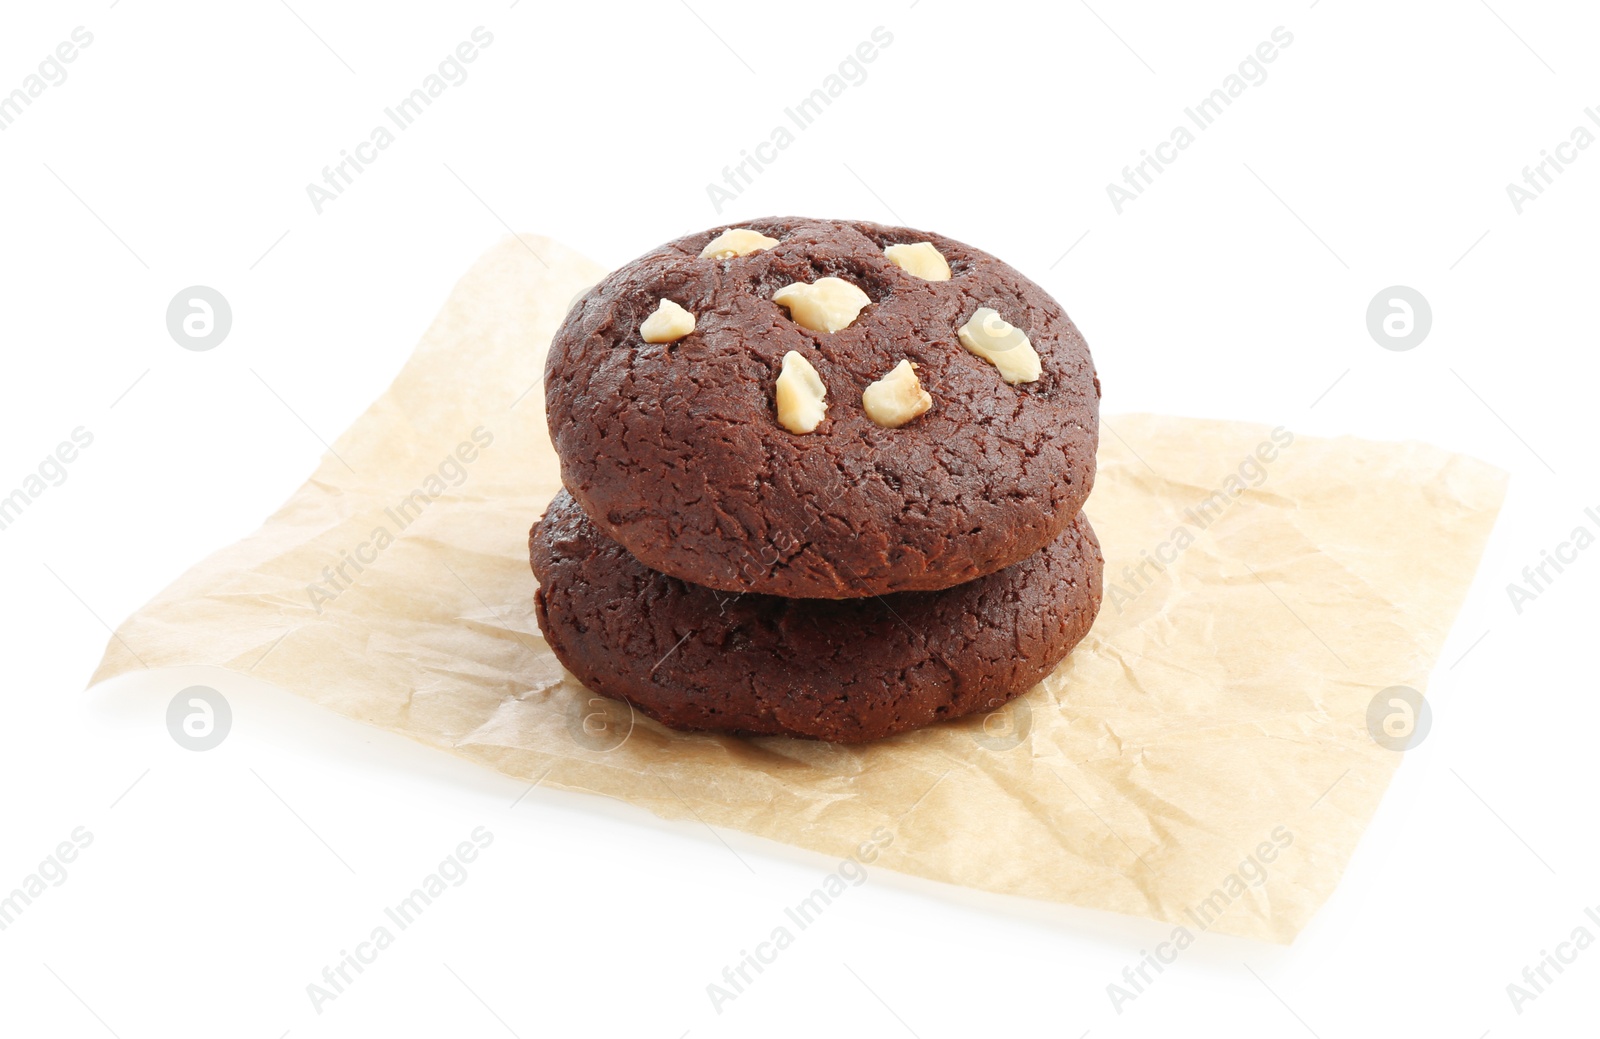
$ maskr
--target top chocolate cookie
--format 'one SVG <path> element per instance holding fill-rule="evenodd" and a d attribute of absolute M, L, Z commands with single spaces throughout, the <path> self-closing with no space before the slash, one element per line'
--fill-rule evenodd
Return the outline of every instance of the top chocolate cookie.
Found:
<path fill-rule="evenodd" d="M 567 488 L 596 526 L 652 569 L 710 588 L 806 598 L 852 598 L 898 591 L 943 589 L 991 573 L 1035 553 L 1072 522 L 1093 485 L 1100 388 L 1086 343 L 1058 303 L 1034 283 L 991 255 L 941 235 L 871 223 L 774 217 L 689 235 L 655 249 L 609 275 L 574 306 L 552 342 L 545 372 L 547 417 Z"/>

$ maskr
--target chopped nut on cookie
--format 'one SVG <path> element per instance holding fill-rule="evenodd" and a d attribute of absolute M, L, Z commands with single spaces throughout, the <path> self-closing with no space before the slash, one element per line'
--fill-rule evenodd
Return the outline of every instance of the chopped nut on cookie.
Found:
<path fill-rule="evenodd" d="M 645 343 L 669 343 L 680 339 L 694 331 L 696 323 L 695 315 L 689 312 L 677 303 L 669 299 L 661 299 L 656 310 L 640 324 L 640 331 Z"/>
<path fill-rule="evenodd" d="M 903 426 L 931 409 L 932 398 L 921 385 L 915 372 L 917 366 L 908 360 L 902 360 L 888 374 L 868 386 L 862 396 L 863 407 L 870 419 L 879 426 L 892 429 Z"/>
<path fill-rule="evenodd" d="M 893 263 L 915 277 L 931 281 L 945 281 L 951 278 L 951 270 L 944 256 L 929 241 L 920 243 L 891 245 L 885 249 L 885 256 Z"/>
<path fill-rule="evenodd" d="M 1042 372 L 1042 363 L 1026 334 L 1005 320 L 992 308 L 980 307 L 958 332 L 958 339 L 968 351 L 992 363 L 1009 384 L 1030 383 L 1038 380 Z"/>
<path fill-rule="evenodd" d="M 871 302 L 866 293 L 858 287 L 842 279 L 828 276 L 809 284 L 797 282 L 785 286 L 773 295 L 773 301 L 788 309 L 793 320 L 802 326 L 813 331 L 832 333 L 848 327 Z"/>
<path fill-rule="evenodd" d="M 790 350 L 785 354 L 781 372 L 776 382 L 776 401 L 779 423 L 794 434 L 805 434 L 814 431 L 824 418 L 827 406 L 824 400 L 826 389 L 819 375 L 807 359 L 797 351 Z"/>
<path fill-rule="evenodd" d="M 778 239 L 768 237 L 750 229 L 740 228 L 730 228 L 710 241 L 699 254 L 701 258 L 726 259 L 768 249 L 778 244 Z"/>

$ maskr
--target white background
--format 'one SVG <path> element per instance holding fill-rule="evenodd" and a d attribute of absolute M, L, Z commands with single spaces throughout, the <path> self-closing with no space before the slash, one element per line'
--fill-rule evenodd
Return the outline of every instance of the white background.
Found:
<path fill-rule="evenodd" d="M 0 938 L 0 1031 L 15 1036 L 547 1035 L 980 1035 L 1561 1036 L 1593 1033 L 1600 948 L 1586 950 L 1546 993 L 1516 1014 L 1505 988 L 1600 905 L 1593 770 L 1599 727 L 1593 654 L 1600 551 L 1587 552 L 1518 615 L 1505 588 L 1600 505 L 1594 460 L 1597 147 L 1586 151 L 1519 215 L 1505 190 L 1600 105 L 1592 6 L 1538 2 L 1140 4 L 892 2 L 560 4 L 144 3 L 7 4 L 0 30 L 0 92 L 10 92 L 79 25 L 95 40 L 0 136 L 1 494 L 10 492 L 80 425 L 95 442 L 0 538 L 8 690 L 1 753 L 0 889 L 10 890 L 79 825 L 94 842 Z M 1105 991 L 1170 925 L 958 891 L 875 871 L 719 1016 L 705 989 L 834 866 L 822 858 L 589 798 L 535 790 L 318 710 L 287 693 L 216 671 L 152 674 L 82 691 L 113 626 L 200 557 L 247 534 L 303 480 L 330 441 L 386 386 L 458 276 L 509 228 L 555 236 L 610 266 L 687 231 L 775 212 L 860 217 L 935 229 L 1003 256 L 1061 299 L 1093 345 L 1109 417 L 1132 409 L 1257 420 L 1308 434 L 1422 439 L 1492 461 L 1514 478 L 1475 587 L 1432 678 L 1433 731 L 1408 757 L 1332 901 L 1287 949 L 1209 935 L 1119 1015 Z M 478 825 L 495 835 L 471 873 L 319 1016 L 305 988 Z M 456 85 L 319 216 L 304 192 L 479 24 L 495 38 Z M 705 190 L 881 24 L 894 38 L 854 86 L 719 215 Z M 1280 25 L 1294 43 L 1120 216 L 1105 190 Z M 207 754 L 180 749 L 164 727 L 166 702 L 196 680 L 223 689 L 235 712 L 228 740 Z M 164 327 L 168 300 L 192 284 L 217 287 L 233 304 L 232 334 L 213 352 L 180 350 Z M 1422 291 L 1434 310 L 1431 335 L 1411 352 L 1382 350 L 1365 329 L 1368 301 L 1397 283 Z"/>

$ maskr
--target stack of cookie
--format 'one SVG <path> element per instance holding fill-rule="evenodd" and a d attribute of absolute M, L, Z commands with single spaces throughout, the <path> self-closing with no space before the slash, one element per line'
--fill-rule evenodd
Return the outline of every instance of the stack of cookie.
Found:
<path fill-rule="evenodd" d="M 1082 507 L 1094 480 L 1100 390 L 1086 343 L 1057 302 L 1014 269 L 980 250 L 938 235 L 863 222 L 773 218 L 681 237 L 618 269 L 575 305 L 552 342 L 545 373 L 547 418 L 566 486 L 530 533 L 539 625 L 552 650 L 588 689 L 629 703 L 671 728 L 862 742 L 995 708 L 1035 685 L 1085 636 L 1100 605 L 1102 557 Z"/>

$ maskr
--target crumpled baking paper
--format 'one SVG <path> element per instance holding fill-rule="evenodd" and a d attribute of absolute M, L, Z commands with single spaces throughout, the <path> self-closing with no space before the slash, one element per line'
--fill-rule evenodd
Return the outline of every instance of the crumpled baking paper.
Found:
<path fill-rule="evenodd" d="M 872 838 L 882 867 L 956 885 L 1153 917 L 1185 928 L 1289 942 L 1331 893 L 1401 758 L 1368 730 L 1369 703 L 1397 685 L 1421 690 L 1467 589 L 1504 494 L 1506 475 L 1480 462 L 1424 445 L 1312 438 L 1245 424 L 1139 415 L 1107 418 L 1089 513 L 1106 552 L 1106 603 L 1092 632 L 1056 672 L 1030 694 L 993 713 L 863 746 L 681 734 L 591 695 L 565 673 L 536 631 L 526 532 L 560 484 L 542 413 L 543 353 L 571 301 L 604 272 L 558 243 L 526 234 L 503 240 L 466 273 L 391 388 L 338 440 L 313 475 L 255 534 L 198 564 L 119 627 L 92 682 L 140 668 L 210 663 L 263 678 L 336 711 L 544 785 L 617 797 L 671 818 L 693 818 L 845 858 Z"/>

